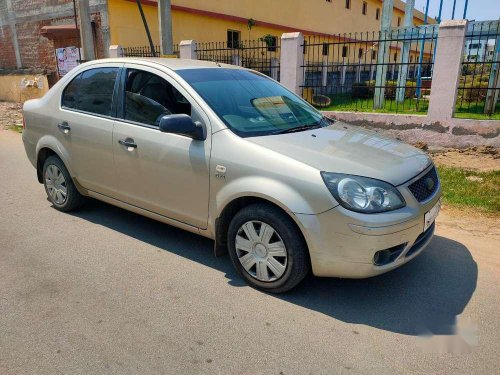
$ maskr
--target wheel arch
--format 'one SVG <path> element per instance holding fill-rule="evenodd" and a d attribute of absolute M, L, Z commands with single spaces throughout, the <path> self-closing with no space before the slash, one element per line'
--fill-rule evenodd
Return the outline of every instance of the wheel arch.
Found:
<path fill-rule="evenodd" d="M 46 159 L 51 156 L 55 156 L 59 157 L 64 164 L 73 179 L 75 179 L 75 175 L 72 168 L 71 163 L 71 159 L 68 152 L 62 144 L 53 136 L 48 135 L 43 137 L 38 141 L 36 149 L 36 165 L 38 181 L 43 184 L 43 166 Z"/>
<path fill-rule="evenodd" d="M 274 201 L 274 199 L 257 195 L 243 195 L 234 198 L 225 204 L 215 221 L 215 255 L 220 256 L 227 253 L 227 235 L 230 223 L 234 216 L 242 209 L 251 205 L 260 203 L 269 205 L 277 209 L 287 217 L 291 219 L 307 248 L 309 254 L 308 244 L 300 224 L 296 216 L 289 210 Z"/>

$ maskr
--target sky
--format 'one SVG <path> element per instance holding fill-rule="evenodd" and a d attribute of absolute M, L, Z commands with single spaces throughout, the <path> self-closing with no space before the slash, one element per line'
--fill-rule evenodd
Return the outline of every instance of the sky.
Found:
<path fill-rule="evenodd" d="M 500 0 L 469 0 L 468 2 L 467 19 L 472 20 L 496 20 L 500 18 Z M 442 20 L 451 19 L 453 4 L 454 0 L 443 0 Z M 433 17 L 438 16 L 440 0 L 429 0 L 429 16 Z M 456 0 L 455 19 L 461 19 L 463 16 L 463 12 L 465 0 Z M 415 0 L 415 8 L 424 12 L 427 0 Z"/>

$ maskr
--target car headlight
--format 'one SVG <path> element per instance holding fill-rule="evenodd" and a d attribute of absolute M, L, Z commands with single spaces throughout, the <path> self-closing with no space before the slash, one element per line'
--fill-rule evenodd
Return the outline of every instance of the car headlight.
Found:
<path fill-rule="evenodd" d="M 336 200 L 345 208 L 353 211 L 365 213 L 377 213 L 394 210 L 405 206 L 405 202 L 399 191 L 392 185 L 383 181 L 364 177 L 337 173 L 321 172 L 321 175 L 326 185 Z"/>

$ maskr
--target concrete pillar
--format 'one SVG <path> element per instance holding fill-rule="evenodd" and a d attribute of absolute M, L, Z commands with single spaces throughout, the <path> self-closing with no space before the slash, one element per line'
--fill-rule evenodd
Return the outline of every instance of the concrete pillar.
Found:
<path fill-rule="evenodd" d="M 290 90 L 298 95 L 301 95 L 302 88 L 304 81 L 304 61 L 303 48 L 304 38 L 302 33 L 298 32 L 292 33 L 284 33 L 281 38 L 281 75 L 280 79 L 281 83 Z"/>
<path fill-rule="evenodd" d="M 402 48 L 400 60 L 401 62 L 398 73 L 398 78 L 396 94 L 396 101 L 401 103 L 404 102 L 405 96 L 405 89 L 407 78 L 409 65 L 408 65 L 410 53 L 411 42 L 404 42 Z M 407 34 L 411 34 L 413 30 L 408 28 L 410 28 L 413 26 L 413 12 L 414 8 L 415 0 L 406 0 L 405 10 L 404 25 L 405 29 L 403 32 L 405 37 L 407 37 Z"/>
<path fill-rule="evenodd" d="M 160 51 L 161 55 L 173 55 L 173 43 L 172 28 L 171 5 L 171 0 L 158 0 L 158 15 L 159 29 Z"/>
<path fill-rule="evenodd" d="M 467 28 L 467 20 L 452 20 L 448 21 L 444 21 L 440 24 L 439 29 L 436 53 L 434 65 L 428 116 L 431 121 L 439 121 L 451 119 L 454 113 L 458 86 L 461 73 L 465 36 Z"/>
<path fill-rule="evenodd" d="M 110 58 L 124 57 L 123 56 L 123 49 L 121 45 L 111 45 L 109 48 L 108 54 Z"/>
<path fill-rule="evenodd" d="M 81 57 L 85 60 L 94 60 L 95 56 L 93 36 L 90 14 L 89 0 L 78 0 L 78 9 L 80 24 L 79 24 L 81 43 L 82 41 L 83 56 Z"/>
<path fill-rule="evenodd" d="M 107 54 L 109 53 L 110 43 L 110 32 L 109 21 L 108 6 L 108 2 L 106 2 L 106 5 L 101 8 L 100 12 L 101 20 L 101 24 L 102 36 L 104 53 L 104 57 L 111 57 Z"/>
<path fill-rule="evenodd" d="M 196 41 L 192 40 L 184 40 L 179 43 L 179 50 L 180 58 L 183 59 L 198 59 L 196 49 Z"/>
<path fill-rule="evenodd" d="M 279 72 L 279 66 L 280 60 L 274 57 L 272 58 L 271 59 L 271 65 L 270 69 L 271 73 L 271 78 L 275 80 L 278 80 L 279 78 L 278 74 Z"/>
<path fill-rule="evenodd" d="M 377 63 L 382 65 L 377 65 L 374 101 L 374 108 L 379 109 L 384 107 L 385 88 L 387 72 L 387 63 L 389 62 L 389 58 L 390 50 L 389 52 L 390 42 L 380 42 L 378 50 Z M 394 0 L 383 0 L 380 40 L 388 40 L 390 36 L 390 30 L 393 12 L 393 6 Z"/>

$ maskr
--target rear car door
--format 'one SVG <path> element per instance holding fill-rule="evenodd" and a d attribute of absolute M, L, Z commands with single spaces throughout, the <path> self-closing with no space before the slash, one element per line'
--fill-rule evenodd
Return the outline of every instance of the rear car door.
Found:
<path fill-rule="evenodd" d="M 119 93 L 118 117 L 114 126 L 113 143 L 115 169 L 120 199 L 128 203 L 198 228 L 206 228 L 208 219 L 209 181 L 209 164 L 211 141 L 210 123 L 208 117 L 201 108 L 174 79 L 162 71 L 149 67 L 126 63 L 122 76 Z M 185 136 L 160 132 L 159 127 L 159 120 L 164 115 L 181 113 L 190 115 L 194 121 L 203 122 L 207 128 L 207 137 L 206 141 L 194 140 Z"/>
<path fill-rule="evenodd" d="M 115 188 L 115 181 L 113 167 L 112 137 L 114 120 L 114 108 L 113 101 L 115 86 L 120 69 L 119 65 L 106 64 L 92 67 L 75 76 L 64 89 L 61 100 L 61 110 L 58 117 L 58 137 L 67 149 L 70 157 L 73 171 L 78 182 L 87 189 L 107 195 L 113 195 Z"/>

